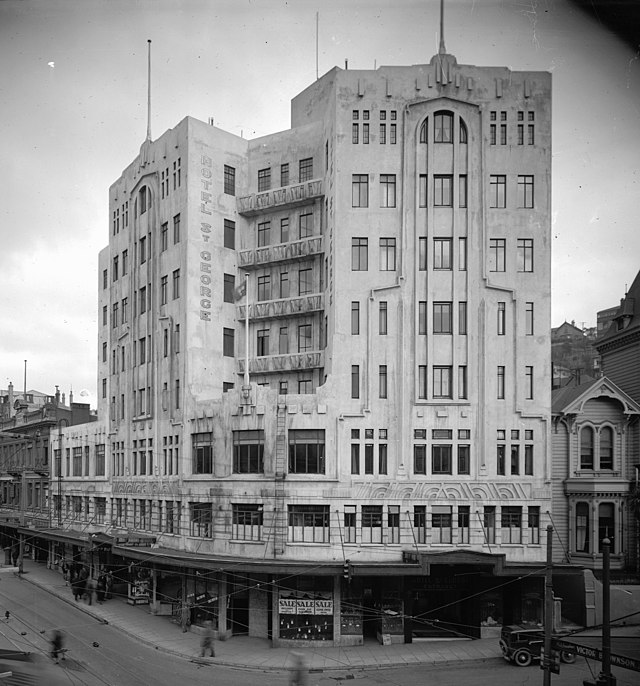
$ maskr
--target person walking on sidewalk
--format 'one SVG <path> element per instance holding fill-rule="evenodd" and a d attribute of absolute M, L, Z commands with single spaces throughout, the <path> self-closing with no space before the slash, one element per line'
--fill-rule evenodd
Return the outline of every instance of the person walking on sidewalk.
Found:
<path fill-rule="evenodd" d="M 292 655 L 294 659 L 294 663 L 289 682 L 289 686 L 307 686 L 308 682 L 308 669 L 304 657 L 302 653 L 294 652 Z"/>
<path fill-rule="evenodd" d="M 206 657 L 206 653 L 210 651 L 210 655 L 212 658 L 215 657 L 215 653 L 213 645 L 213 624 L 211 620 L 205 620 L 205 626 L 204 633 L 202 637 L 201 646 L 201 657 Z"/>

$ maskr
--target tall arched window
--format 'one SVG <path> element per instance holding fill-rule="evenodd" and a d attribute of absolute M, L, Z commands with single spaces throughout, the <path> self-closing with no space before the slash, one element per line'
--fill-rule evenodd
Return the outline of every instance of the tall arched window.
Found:
<path fill-rule="evenodd" d="M 434 119 L 434 142 L 439 143 L 453 143 L 453 115 L 451 112 L 443 111 L 435 112 Z"/>
<path fill-rule="evenodd" d="M 590 538 L 589 515 L 589 503 L 581 502 L 576 504 L 576 552 L 583 552 L 588 553 L 590 550 Z"/>
<path fill-rule="evenodd" d="M 600 431 L 599 450 L 599 468 L 602 470 L 613 470 L 613 430 L 609 427 L 605 427 Z"/>
<path fill-rule="evenodd" d="M 599 552 L 602 552 L 603 548 L 602 541 L 607 537 L 610 541 L 610 552 L 616 552 L 615 541 L 615 507 L 613 503 L 600 503 L 598 510 L 598 536 Z"/>
<path fill-rule="evenodd" d="M 593 470 L 594 467 L 593 454 L 594 436 L 593 429 L 587 426 L 581 429 L 580 434 L 580 469 L 585 470 Z"/>
<path fill-rule="evenodd" d="M 462 119 L 460 119 L 459 124 L 459 142 L 462 144 L 466 144 L 468 141 L 468 136 L 467 129 L 466 125 Z"/>
<path fill-rule="evenodd" d="M 427 125 L 428 119 L 425 119 L 421 126 L 419 136 L 419 142 L 422 143 L 426 144 L 427 142 Z"/>

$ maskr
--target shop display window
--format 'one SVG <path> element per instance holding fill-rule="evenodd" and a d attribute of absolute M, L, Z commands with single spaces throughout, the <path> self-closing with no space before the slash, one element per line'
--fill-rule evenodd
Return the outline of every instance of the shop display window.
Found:
<path fill-rule="evenodd" d="M 334 597 L 330 579 L 310 579 L 291 579 L 281 586 L 278 595 L 279 636 L 281 639 L 311 641 L 328 641 L 333 640 Z"/>
<path fill-rule="evenodd" d="M 341 601 L 341 635 L 363 635 L 363 610 L 362 606 L 361 595 L 353 595 L 343 591 L 343 595 Z"/>

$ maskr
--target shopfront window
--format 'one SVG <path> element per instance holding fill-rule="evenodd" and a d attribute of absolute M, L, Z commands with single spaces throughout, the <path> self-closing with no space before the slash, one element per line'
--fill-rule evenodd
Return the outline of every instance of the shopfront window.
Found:
<path fill-rule="evenodd" d="M 333 639 L 333 629 L 334 599 L 331 578 L 311 577 L 305 578 L 283 580 L 279 584 L 280 589 L 278 595 L 279 635 L 281 639 L 290 640 L 313 641 L 327 641 Z"/>

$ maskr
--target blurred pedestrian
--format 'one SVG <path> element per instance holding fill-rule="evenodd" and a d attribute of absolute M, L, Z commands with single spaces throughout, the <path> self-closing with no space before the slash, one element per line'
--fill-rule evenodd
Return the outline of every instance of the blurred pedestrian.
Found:
<path fill-rule="evenodd" d="M 305 659 L 302 653 L 294 652 L 292 656 L 294 660 L 294 664 L 291 673 L 289 684 L 291 686 L 307 686 L 308 682 L 308 670 Z"/>
<path fill-rule="evenodd" d="M 85 582 L 85 596 L 87 601 L 89 605 L 93 605 L 93 600 L 96 594 L 97 584 L 96 580 L 92 577 L 88 577 Z"/>
<path fill-rule="evenodd" d="M 64 637 L 63 633 L 57 629 L 53 631 L 51 642 L 51 656 L 55 663 L 58 664 L 60 658 L 64 660 L 65 658 Z"/>
<path fill-rule="evenodd" d="M 106 576 L 104 573 L 99 575 L 96 586 L 96 591 L 97 601 L 100 605 L 105 599 L 106 591 Z"/>
<path fill-rule="evenodd" d="M 204 624 L 204 632 L 202 636 L 201 647 L 201 656 L 206 658 L 206 653 L 210 650 L 210 656 L 215 658 L 215 653 L 213 645 L 213 640 L 214 636 L 213 629 L 213 624 L 211 620 L 206 620 Z"/>

